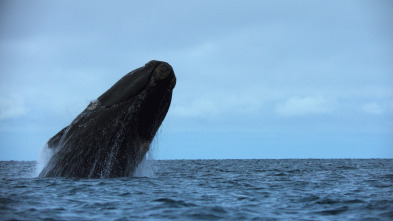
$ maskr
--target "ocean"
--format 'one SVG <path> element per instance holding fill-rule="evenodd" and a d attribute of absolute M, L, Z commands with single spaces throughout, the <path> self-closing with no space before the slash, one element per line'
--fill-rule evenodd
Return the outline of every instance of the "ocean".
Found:
<path fill-rule="evenodd" d="M 393 159 L 287 159 L 270 160 L 146 160 L 133 177 L 102 179 L 36 178 L 36 162 L 6 161 L 0 162 L 0 220 L 393 220 Z"/>

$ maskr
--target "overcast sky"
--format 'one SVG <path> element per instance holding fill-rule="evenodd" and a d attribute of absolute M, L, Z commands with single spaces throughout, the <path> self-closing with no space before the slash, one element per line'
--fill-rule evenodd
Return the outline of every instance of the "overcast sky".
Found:
<path fill-rule="evenodd" d="M 153 59 L 167 61 L 173 66 L 177 80 L 170 109 L 153 145 L 151 154 L 157 159 L 290 158 L 393 158 L 393 2 L 389 1 L 166 1 L 0 1 L 0 160 L 36 160 L 40 150 L 47 140 L 68 124 L 93 100 L 97 98 L 125 74 Z"/>

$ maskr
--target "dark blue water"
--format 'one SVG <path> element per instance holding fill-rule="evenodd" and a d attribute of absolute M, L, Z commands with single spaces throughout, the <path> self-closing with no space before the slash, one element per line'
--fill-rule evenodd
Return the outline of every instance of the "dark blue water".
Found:
<path fill-rule="evenodd" d="M 393 160 L 371 159 L 369 160 L 195 160 L 149 161 L 143 177 L 136 177 L 109 179 L 75 179 L 53 178 L 34 178 L 35 162 L 0 162 L 0 220 L 35 220 L 39 219 L 58 220 L 161 220 L 169 219 L 188 220 L 349 220 L 393 220 Z"/>

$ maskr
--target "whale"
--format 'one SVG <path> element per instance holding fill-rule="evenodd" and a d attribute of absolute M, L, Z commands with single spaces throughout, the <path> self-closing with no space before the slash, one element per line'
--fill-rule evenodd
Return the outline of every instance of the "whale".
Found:
<path fill-rule="evenodd" d="M 141 67 L 130 72 L 123 77 L 104 93 L 95 100 L 91 101 L 89 105 L 68 125 L 47 141 L 46 145 L 51 153 L 49 160 L 37 177 L 62 177 L 85 178 L 106 178 L 131 176 L 150 148 L 151 143 L 164 119 L 169 109 L 173 90 L 176 84 L 176 77 L 172 67 L 167 62 L 152 60 Z"/>

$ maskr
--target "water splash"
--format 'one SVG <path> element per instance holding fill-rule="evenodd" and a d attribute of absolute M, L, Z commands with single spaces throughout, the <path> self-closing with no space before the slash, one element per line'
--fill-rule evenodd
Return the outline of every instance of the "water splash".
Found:
<path fill-rule="evenodd" d="M 149 150 L 146 153 L 142 160 L 137 167 L 134 172 L 133 176 L 136 177 L 147 177 L 151 178 L 156 177 L 157 168 L 156 165 L 156 161 L 155 159 L 158 153 L 158 143 L 160 139 L 161 129 L 162 128 L 159 128 L 155 136 L 150 144 Z"/>
<path fill-rule="evenodd" d="M 44 168 L 49 161 L 50 159 L 53 155 L 54 151 L 48 147 L 48 143 L 46 143 L 41 149 L 38 158 L 35 172 L 35 176 L 38 177 L 38 176 Z"/>
<path fill-rule="evenodd" d="M 153 156 L 150 150 L 149 150 L 143 158 L 139 165 L 137 167 L 134 172 L 133 177 L 155 177 L 155 173 L 154 162 Z"/>

